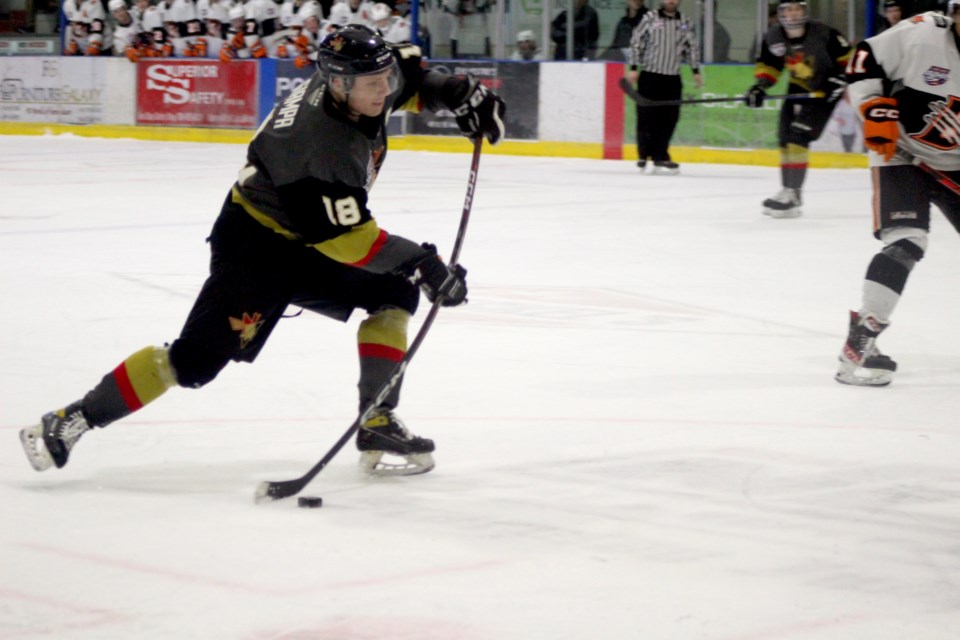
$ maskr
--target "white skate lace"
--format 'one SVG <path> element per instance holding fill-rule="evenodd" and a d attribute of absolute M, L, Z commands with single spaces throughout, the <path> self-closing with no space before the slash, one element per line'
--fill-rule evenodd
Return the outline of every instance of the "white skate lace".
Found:
<path fill-rule="evenodd" d="M 80 412 L 75 412 L 66 418 L 57 430 L 57 438 L 65 443 L 68 449 L 72 448 L 86 430 L 91 429 Z"/>

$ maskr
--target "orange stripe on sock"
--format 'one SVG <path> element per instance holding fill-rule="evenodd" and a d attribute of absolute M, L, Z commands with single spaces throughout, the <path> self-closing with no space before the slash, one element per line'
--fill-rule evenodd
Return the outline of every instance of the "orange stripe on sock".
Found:
<path fill-rule="evenodd" d="M 138 397 L 130 380 L 126 367 L 126 363 L 121 363 L 113 372 L 114 379 L 125 403 L 128 409 L 135 411 L 142 408 L 143 404 Z"/>
<path fill-rule="evenodd" d="M 362 343 L 358 345 L 360 357 L 369 357 L 385 359 L 395 362 L 401 361 L 405 355 L 405 351 L 384 345 L 380 344 L 366 343 Z"/>

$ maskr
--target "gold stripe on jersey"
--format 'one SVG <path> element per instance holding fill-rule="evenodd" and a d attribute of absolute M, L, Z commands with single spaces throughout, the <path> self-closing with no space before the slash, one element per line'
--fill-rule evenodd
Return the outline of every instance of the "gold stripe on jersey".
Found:
<path fill-rule="evenodd" d="M 370 257 L 371 251 L 380 240 L 382 233 L 375 221 L 371 219 L 365 223 L 354 227 L 349 231 L 337 237 L 318 243 L 306 245 L 315 249 L 324 255 L 340 263 L 351 265 L 359 264 Z M 234 187 L 232 191 L 232 201 L 240 206 L 259 223 L 290 240 L 300 240 L 299 236 L 282 226 L 274 219 L 260 211 Z"/>
<path fill-rule="evenodd" d="M 232 201 L 240 206 L 252 217 L 261 224 L 288 239 L 293 240 L 299 239 L 297 235 L 280 225 L 277 221 L 258 210 L 255 206 L 240 193 L 237 187 L 232 187 Z"/>
<path fill-rule="evenodd" d="M 354 227 L 346 233 L 320 243 L 309 245 L 331 259 L 344 264 L 356 264 L 367 258 L 371 250 L 380 238 L 381 231 L 373 219 Z"/>
<path fill-rule="evenodd" d="M 420 113 L 422 109 L 422 103 L 418 94 L 414 94 L 409 100 L 395 110 L 396 111 L 408 111 L 414 113 Z"/>
<path fill-rule="evenodd" d="M 765 76 L 770 78 L 773 82 L 774 85 L 779 78 L 781 73 L 779 69 L 765 64 L 761 62 L 757 62 L 755 68 L 754 76 L 758 78 Z"/>

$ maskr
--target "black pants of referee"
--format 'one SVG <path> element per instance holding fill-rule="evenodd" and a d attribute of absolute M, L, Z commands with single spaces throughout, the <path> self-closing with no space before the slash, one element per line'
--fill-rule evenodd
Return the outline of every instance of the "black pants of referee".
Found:
<path fill-rule="evenodd" d="M 636 126 L 638 157 L 642 161 L 651 159 L 655 162 L 670 161 L 668 148 L 680 116 L 680 106 L 643 107 L 638 104 L 636 109 L 637 121 Z M 647 72 L 641 72 L 638 81 L 638 94 L 651 101 L 680 100 L 682 93 L 682 82 L 679 75 L 666 75 Z"/>

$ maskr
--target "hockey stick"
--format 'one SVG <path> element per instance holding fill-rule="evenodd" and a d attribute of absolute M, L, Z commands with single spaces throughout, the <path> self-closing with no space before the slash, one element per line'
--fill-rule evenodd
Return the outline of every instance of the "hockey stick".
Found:
<path fill-rule="evenodd" d="M 955 194 L 960 196 L 960 184 L 944 172 L 932 167 L 922 160 L 902 149 L 898 149 L 897 155 L 930 175 L 940 184 Z"/>
<path fill-rule="evenodd" d="M 361 412 L 349 428 L 318 463 L 299 478 L 285 481 L 264 481 L 259 484 L 255 492 L 255 504 L 291 497 L 298 493 L 318 475 L 354 435 L 391 391 L 396 387 L 410 362 L 418 350 L 439 311 L 444 298 L 440 296 L 433 303 L 419 331 L 389 378 L 381 387 L 374 398 Z M 458 261 L 471 211 L 476 184 L 483 139 L 481 135 L 475 141 L 465 200 L 457 234 L 448 267 L 453 268 Z"/>
<path fill-rule="evenodd" d="M 619 83 L 621 90 L 639 106 L 644 107 L 676 106 L 685 105 L 714 103 L 745 102 L 745 96 L 729 97 L 658 101 L 649 100 L 638 93 L 635 87 L 625 78 L 620 78 Z M 821 98 L 826 95 L 822 92 L 813 92 L 811 93 L 776 95 L 766 95 L 763 100 L 793 100 L 800 99 Z"/>

